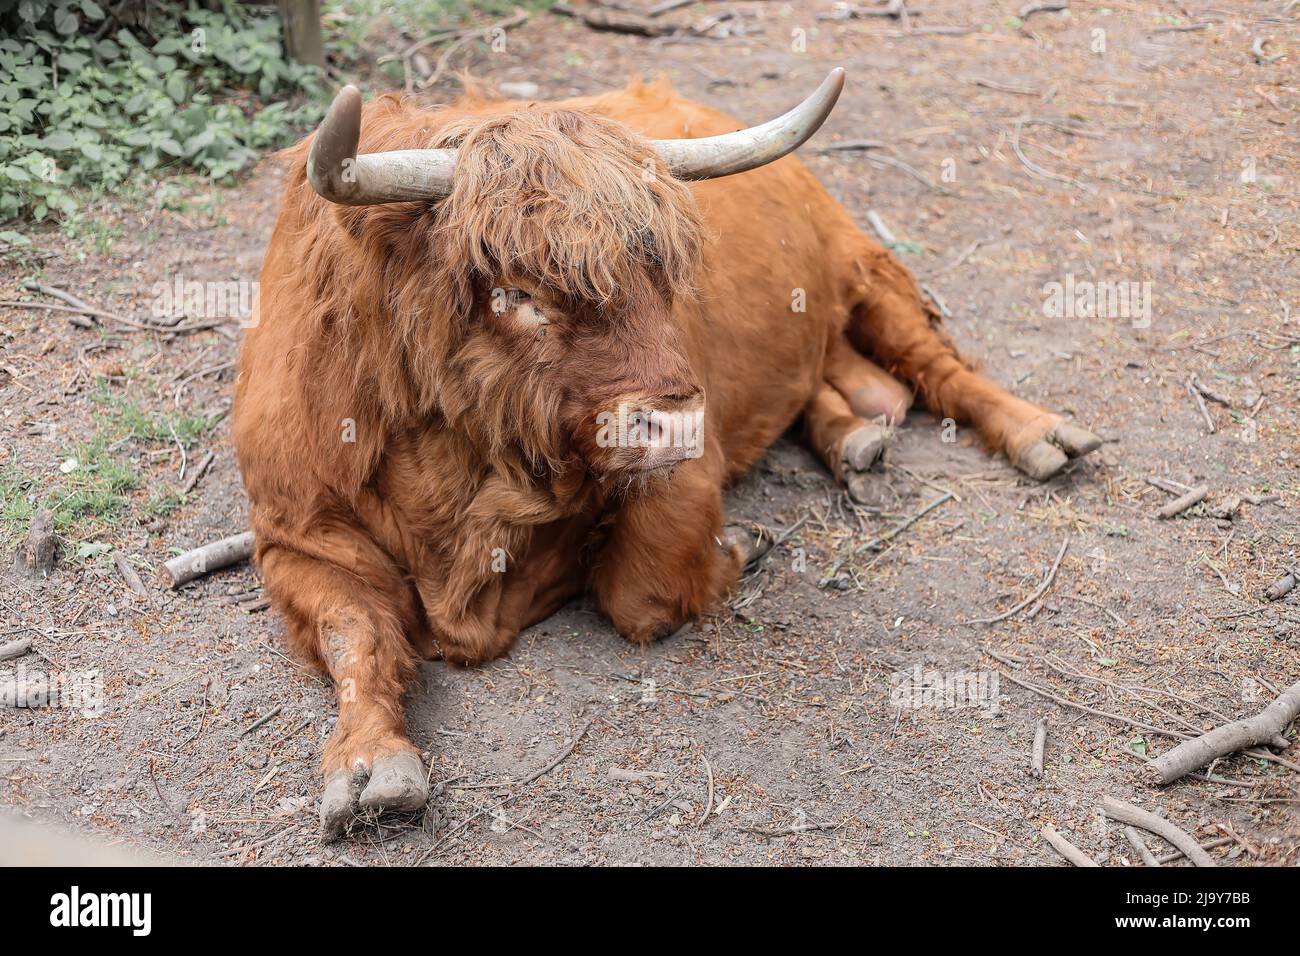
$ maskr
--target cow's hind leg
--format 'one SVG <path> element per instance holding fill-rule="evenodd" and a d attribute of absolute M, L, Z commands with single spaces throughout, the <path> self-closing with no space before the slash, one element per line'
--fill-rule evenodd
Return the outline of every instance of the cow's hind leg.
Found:
<path fill-rule="evenodd" d="M 1097 450 L 1102 441 L 1090 432 L 1009 393 L 975 371 L 961 358 L 952 342 L 937 329 L 938 317 L 924 304 L 914 279 L 901 265 L 881 249 L 865 247 L 858 260 L 868 273 L 866 300 L 853 310 L 846 332 L 855 347 L 916 387 L 933 413 L 975 426 L 990 449 L 1003 452 L 1018 469 L 1041 481 L 1059 473 L 1071 460 Z"/>
<path fill-rule="evenodd" d="M 291 640 L 299 654 L 328 672 L 337 688 L 339 719 L 326 745 L 322 765 L 325 782 L 321 805 L 322 837 L 336 839 L 359 812 L 417 811 L 427 802 L 427 779 L 419 754 L 406 735 L 402 696 L 415 671 L 415 657 L 407 634 L 419 625 L 412 595 L 397 570 L 386 557 L 366 545 L 346 543 L 327 550 L 348 554 L 347 568 L 277 546 L 267 547 L 260 560 L 267 588 L 288 620 Z"/>
<path fill-rule="evenodd" d="M 833 339 L 827 353 L 824 371 L 824 379 L 845 398 L 853 414 L 868 421 L 878 421 L 891 425 L 899 425 L 905 417 L 913 402 L 912 389 L 877 365 L 853 347 L 843 334 Z"/>
<path fill-rule="evenodd" d="M 844 396 L 827 382 L 823 382 L 804 409 L 804 426 L 807 440 L 813 451 L 821 457 L 834 476 L 848 491 L 851 497 L 860 502 L 868 502 L 873 497 L 867 472 L 881 459 L 894 427 L 886 421 L 868 421 L 856 414 Z"/>

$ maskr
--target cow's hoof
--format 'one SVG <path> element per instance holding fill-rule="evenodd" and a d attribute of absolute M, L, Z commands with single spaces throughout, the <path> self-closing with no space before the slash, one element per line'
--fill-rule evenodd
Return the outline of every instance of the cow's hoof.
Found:
<path fill-rule="evenodd" d="M 888 494 L 888 479 L 883 473 L 865 472 L 851 473 L 844 485 L 849 497 L 854 503 L 869 509 L 879 509 L 883 504 Z"/>
<path fill-rule="evenodd" d="M 1066 422 L 1058 422 L 1043 438 L 1029 445 L 1013 458 L 1013 464 L 1026 475 L 1039 481 L 1045 481 L 1060 473 L 1072 459 L 1080 458 L 1094 451 L 1102 445 L 1102 439 L 1087 430 Z"/>
<path fill-rule="evenodd" d="M 359 798 L 366 781 L 366 772 L 362 767 L 352 771 L 344 770 L 335 771 L 327 778 L 322 796 L 320 811 L 321 839 L 326 842 L 337 840 L 344 834 L 349 824 L 358 814 Z"/>
<path fill-rule="evenodd" d="M 420 758 L 409 751 L 375 759 L 369 782 L 359 796 L 360 809 L 373 813 L 388 811 L 411 812 L 423 809 L 428 799 L 428 788 L 426 774 Z"/>
<path fill-rule="evenodd" d="M 842 471 L 846 479 L 853 473 L 868 470 L 882 458 L 892 430 L 889 426 L 878 424 L 869 424 L 857 429 L 844 438 L 841 447 Z"/>
<path fill-rule="evenodd" d="M 741 563 L 742 568 L 750 566 L 768 553 L 774 543 L 772 535 L 760 525 L 756 524 L 748 527 L 736 525 L 727 526 L 721 532 L 717 541 L 724 551 L 735 555 Z"/>

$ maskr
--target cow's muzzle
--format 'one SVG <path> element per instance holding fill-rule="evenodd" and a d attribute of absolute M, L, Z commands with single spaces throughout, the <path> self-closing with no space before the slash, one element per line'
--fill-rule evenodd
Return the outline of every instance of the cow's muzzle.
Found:
<path fill-rule="evenodd" d="M 703 456 L 704 448 L 705 403 L 703 393 L 696 390 L 691 394 L 648 401 L 627 398 L 619 400 L 598 415 L 597 444 L 610 471 L 627 473 L 665 473 L 685 461 Z"/>

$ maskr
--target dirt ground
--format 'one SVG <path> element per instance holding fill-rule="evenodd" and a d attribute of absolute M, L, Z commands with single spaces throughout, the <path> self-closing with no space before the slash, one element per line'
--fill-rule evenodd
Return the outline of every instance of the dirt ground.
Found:
<path fill-rule="evenodd" d="M 1257 711 L 1300 675 L 1300 591 L 1268 603 L 1263 589 L 1300 560 L 1300 271 L 1297 22 L 1284 1 L 1085 3 L 1016 20 L 1017 2 L 927 0 L 910 19 L 822 20 L 832 4 L 718 1 L 665 14 L 680 25 L 731 12 L 707 37 L 655 39 L 594 31 L 573 19 L 540 13 L 509 33 L 505 52 L 467 45 L 456 58 L 485 80 L 537 82 L 543 98 L 595 92 L 630 74 L 665 72 L 681 90 L 755 123 L 791 106 L 837 64 L 849 70 L 841 104 L 802 156 L 865 228 L 871 209 L 897 234 L 899 253 L 950 313 L 948 332 L 999 382 L 1105 436 L 1107 445 L 1067 474 L 1038 486 L 983 452 L 970 434 L 915 411 L 896 439 L 878 487 L 880 514 L 855 509 L 791 434 L 728 497 L 731 515 L 788 535 L 719 612 L 643 652 L 624 643 L 594 611 L 576 604 L 524 634 L 508 657 L 471 671 L 425 663 L 409 707 L 412 737 L 430 762 L 434 795 L 423 819 L 386 821 L 326 847 L 317 838 L 318 757 L 334 713 L 333 691 L 283 655 L 281 621 L 263 605 L 256 570 L 240 565 L 171 593 L 155 583 L 154 570 L 172 554 L 245 529 L 246 505 L 226 430 L 239 323 L 175 336 L 69 324 L 68 313 L 0 307 L 0 471 L 6 548 L 16 545 L 31 501 L 89 499 L 63 528 L 65 557 L 48 581 L 24 583 L 0 570 L 0 643 L 30 636 L 29 670 L 103 673 L 105 713 L 93 718 L 68 709 L 0 710 L 0 805 L 163 858 L 218 864 L 1060 864 L 1039 833 L 1048 823 L 1104 865 L 1135 865 L 1137 854 L 1097 807 L 1108 793 L 1162 814 L 1198 837 L 1224 866 L 1300 863 L 1300 756 L 1227 758 L 1206 778 L 1153 789 L 1133 773 L 1184 735 Z M 98 232 L 32 231 L 40 258 L 5 262 L 0 299 L 55 302 L 18 287 L 33 276 L 123 316 L 148 318 L 156 282 L 255 279 L 274 218 L 281 173 L 266 163 L 233 190 L 182 181 L 182 202 L 158 194 L 97 206 Z M 1150 283 L 1150 314 L 1050 315 L 1048 282 Z M 947 705 L 913 706 L 897 676 L 923 674 L 977 689 Z M 1210 487 L 1207 501 L 1171 521 L 1154 514 L 1175 496 L 1149 479 Z M 1044 774 L 1031 774 L 1030 747 L 1040 717 L 1049 721 Z M 980 625 L 1034 595 L 1065 542 L 1069 545 L 1043 596 L 1001 622 Z M 901 532 L 854 553 L 950 490 L 953 496 Z M 135 596 L 113 562 L 119 554 L 140 572 L 149 596 Z M 1201 412 L 1186 385 L 1193 376 L 1218 397 Z M 817 147 L 866 138 L 882 147 L 819 153 Z M 189 494 L 178 493 L 208 451 L 215 459 Z"/>

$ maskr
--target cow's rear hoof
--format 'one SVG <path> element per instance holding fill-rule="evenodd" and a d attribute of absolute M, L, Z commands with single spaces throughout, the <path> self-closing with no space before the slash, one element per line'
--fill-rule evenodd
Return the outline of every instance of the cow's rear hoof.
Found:
<path fill-rule="evenodd" d="M 428 799 L 428 788 L 426 774 L 420 758 L 413 753 L 405 752 L 376 759 L 369 782 L 359 796 L 359 804 L 362 810 L 376 814 L 386 811 L 411 812 L 423 809 Z"/>
<path fill-rule="evenodd" d="M 353 771 L 341 770 L 332 773 L 327 780 L 322 794 L 320 811 L 321 837 L 324 842 L 331 842 L 343 836 L 352 820 L 359 814 L 359 798 L 366 781 L 366 771 L 360 768 Z"/>
<path fill-rule="evenodd" d="M 1039 481 L 1045 481 L 1060 473 L 1071 461 L 1091 453 L 1101 446 L 1103 440 L 1087 430 L 1066 422 L 1059 422 L 1041 439 L 1028 446 L 1013 458 L 1013 464 L 1026 475 Z"/>
<path fill-rule="evenodd" d="M 869 424 L 855 430 L 844 438 L 841 448 L 841 458 L 844 477 L 846 481 L 852 473 L 866 471 L 878 462 L 883 457 L 892 429 L 885 425 L 877 424 Z"/>

